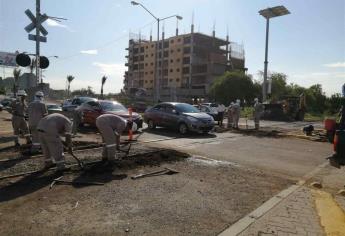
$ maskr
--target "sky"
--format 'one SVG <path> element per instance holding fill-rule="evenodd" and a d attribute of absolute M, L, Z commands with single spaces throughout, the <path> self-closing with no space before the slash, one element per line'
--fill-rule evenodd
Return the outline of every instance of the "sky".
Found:
<path fill-rule="evenodd" d="M 184 18 L 179 23 L 179 33 L 189 33 L 193 13 L 195 30 L 210 35 L 214 24 L 217 37 L 225 38 L 228 30 L 231 40 L 244 45 L 246 61 L 246 66 L 255 79 L 259 79 L 258 71 L 264 69 L 265 35 L 266 20 L 258 14 L 258 10 L 283 4 L 292 14 L 275 18 L 270 21 L 268 64 L 269 71 L 285 73 L 288 77 L 288 82 L 307 87 L 317 83 L 321 84 L 327 95 L 341 92 L 341 87 L 345 82 L 345 0 L 287 0 L 283 1 L 275 0 L 141 0 L 140 2 L 153 12 L 158 18 L 178 14 Z M 42 43 L 41 51 L 44 56 L 56 56 L 60 58 L 50 58 L 50 66 L 44 73 L 44 82 L 49 82 L 51 87 L 57 89 L 64 89 L 66 85 L 66 75 L 72 75 L 76 78 L 71 84 L 71 90 L 83 88 L 90 86 L 99 93 L 102 75 L 108 76 L 104 92 L 119 92 L 123 85 L 126 58 L 129 35 L 140 33 L 148 39 L 151 31 L 155 37 L 157 27 L 153 18 L 139 6 L 132 6 L 128 0 L 41 0 L 41 12 L 51 16 L 68 18 L 68 21 L 58 22 L 47 20 L 43 26 L 48 30 L 47 43 Z M 29 41 L 24 27 L 31 22 L 24 13 L 25 9 L 35 10 L 35 0 L 0 0 L 0 51 L 11 52 L 35 52 L 35 42 Z M 176 19 L 169 19 L 164 24 L 166 38 L 175 34 Z M 1 75 L 11 76 L 11 70 L 1 71 Z"/>

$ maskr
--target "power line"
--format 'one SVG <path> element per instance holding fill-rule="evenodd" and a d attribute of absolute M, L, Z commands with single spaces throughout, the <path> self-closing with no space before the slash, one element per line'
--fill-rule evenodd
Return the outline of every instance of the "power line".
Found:
<path fill-rule="evenodd" d="M 100 50 L 105 48 L 123 39 L 128 37 L 128 35 L 127 33 L 113 40 L 107 42 L 102 45 L 99 46 L 95 48 L 92 49 L 96 50 Z M 83 54 L 80 52 L 78 52 L 71 55 L 63 57 L 59 57 L 58 60 L 64 60 L 81 55 Z M 135 30 L 138 31 L 147 27 L 148 26 L 152 25 L 154 21 L 150 21 L 150 22 L 144 25 L 137 29 Z"/>

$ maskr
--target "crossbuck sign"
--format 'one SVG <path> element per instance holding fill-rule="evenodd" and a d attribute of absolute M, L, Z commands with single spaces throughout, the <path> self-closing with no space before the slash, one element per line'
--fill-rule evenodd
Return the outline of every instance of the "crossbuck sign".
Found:
<path fill-rule="evenodd" d="M 25 12 L 25 13 L 32 22 L 24 28 L 27 33 L 31 32 L 33 30 L 37 27 L 37 19 L 29 9 L 28 8 Z M 49 33 L 47 31 L 42 25 L 42 23 L 48 19 L 48 15 L 44 14 L 39 17 L 39 19 L 38 30 L 45 36 Z M 29 40 L 34 40 L 34 41 L 38 40 L 41 42 L 47 42 L 46 37 L 41 36 L 39 36 L 37 40 L 36 35 L 33 35 L 29 34 Z"/>

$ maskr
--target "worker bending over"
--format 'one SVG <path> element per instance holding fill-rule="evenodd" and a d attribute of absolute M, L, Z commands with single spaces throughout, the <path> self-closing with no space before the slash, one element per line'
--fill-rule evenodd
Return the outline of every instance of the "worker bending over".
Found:
<path fill-rule="evenodd" d="M 253 109 L 254 107 L 253 116 L 255 125 L 255 129 L 258 130 L 260 125 L 260 119 L 263 112 L 263 105 L 260 103 L 258 98 L 255 98 L 254 100 L 254 104 Z"/>
<path fill-rule="evenodd" d="M 10 112 L 12 115 L 12 124 L 14 132 L 15 138 L 14 143 L 15 141 L 15 146 L 19 147 L 20 146 L 19 141 L 19 136 L 22 137 L 24 136 L 26 139 L 26 143 L 29 144 L 31 143 L 29 131 L 28 126 L 25 119 L 25 115 L 27 108 L 27 106 L 25 102 L 25 99 L 27 95 L 25 91 L 23 90 L 19 90 L 17 94 L 17 99 L 11 103 L 11 108 Z"/>
<path fill-rule="evenodd" d="M 119 116 L 112 114 L 105 114 L 100 116 L 96 120 L 96 125 L 98 129 L 102 136 L 103 142 L 105 142 L 105 147 L 103 148 L 102 159 L 104 161 L 108 161 L 109 163 L 113 162 L 116 158 L 116 150 L 120 150 L 120 137 L 123 132 L 127 129 L 128 130 L 133 129 L 131 130 L 136 131 L 137 125 L 133 122 L 125 119 Z"/>
<path fill-rule="evenodd" d="M 43 101 L 44 94 L 40 91 L 37 91 L 35 95 L 34 101 L 29 104 L 28 109 L 28 115 L 29 121 L 28 119 L 29 127 L 32 137 L 32 143 L 31 152 L 37 152 L 40 146 L 39 137 L 37 130 L 37 126 L 39 122 L 42 118 L 48 114 L 47 108 Z"/>
<path fill-rule="evenodd" d="M 65 160 L 63 150 L 63 145 L 60 136 L 65 136 L 66 140 L 66 144 L 70 153 L 72 150 L 72 138 L 71 140 L 72 123 L 67 117 L 61 114 L 56 113 L 45 116 L 39 122 L 37 126 L 37 130 L 39 133 L 39 138 L 44 158 L 44 168 L 49 168 L 56 164 L 58 172 L 65 169 Z"/>

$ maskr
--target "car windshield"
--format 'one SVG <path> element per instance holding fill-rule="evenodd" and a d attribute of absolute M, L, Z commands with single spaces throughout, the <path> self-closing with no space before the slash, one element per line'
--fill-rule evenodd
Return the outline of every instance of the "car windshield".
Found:
<path fill-rule="evenodd" d="M 189 104 L 185 104 L 184 103 L 180 104 L 176 104 L 175 106 L 177 110 L 178 111 L 184 113 L 200 113 L 200 111 L 196 108 L 193 106 Z"/>
<path fill-rule="evenodd" d="M 109 102 L 102 102 L 100 103 L 103 110 L 108 111 L 127 111 L 127 110 L 123 105 L 119 103 Z"/>

